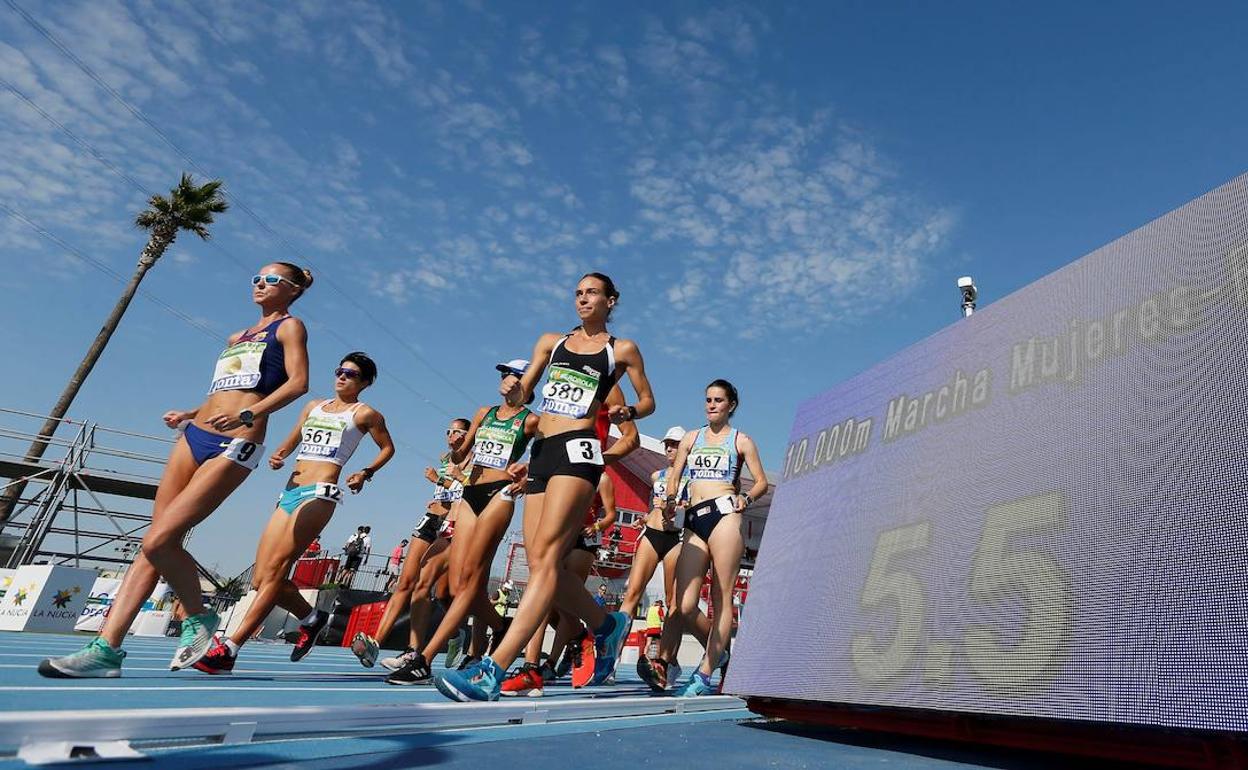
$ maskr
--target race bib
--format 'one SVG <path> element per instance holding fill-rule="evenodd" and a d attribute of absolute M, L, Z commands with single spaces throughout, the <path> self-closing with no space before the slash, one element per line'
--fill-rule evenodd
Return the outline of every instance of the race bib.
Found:
<path fill-rule="evenodd" d="M 736 512 L 734 501 L 734 496 L 724 496 L 715 499 L 715 506 L 718 512 L 723 515 L 727 515 Z"/>
<path fill-rule="evenodd" d="M 425 527 L 429 522 L 430 518 L 430 514 L 424 514 L 413 530 L 413 537 L 416 537 Z"/>
<path fill-rule="evenodd" d="M 577 464 L 591 464 L 600 466 L 604 464 L 600 442 L 595 438 L 577 438 L 567 441 L 565 447 L 570 462 Z"/>
<path fill-rule="evenodd" d="M 687 462 L 690 478 L 695 481 L 708 480 L 729 480 L 729 461 L 727 448 L 720 446 L 698 446 L 688 454 Z"/>
<path fill-rule="evenodd" d="M 542 411 L 574 418 L 582 418 L 588 415 L 596 393 L 600 377 L 559 366 L 553 366 L 549 371 L 548 379 L 542 390 Z"/>
<path fill-rule="evenodd" d="M 497 469 L 505 469 L 509 463 L 514 447 L 511 432 L 483 428 L 478 430 L 474 450 L 473 463 L 480 466 Z"/>
<path fill-rule="evenodd" d="M 299 451 L 300 455 L 311 457 L 326 458 L 332 458 L 336 455 L 341 442 L 344 426 L 342 420 L 331 420 L 309 417 L 304 423 L 302 429 L 302 440 Z"/>
<path fill-rule="evenodd" d="M 258 465 L 260 458 L 263 453 L 263 445 L 243 438 L 234 438 L 224 452 L 222 456 L 249 470 L 254 470 Z"/>
<path fill-rule="evenodd" d="M 263 341 L 243 341 L 227 347 L 220 355 L 215 368 L 209 394 L 227 390 L 251 390 L 260 382 L 260 362 L 267 343 Z"/>
<path fill-rule="evenodd" d="M 325 482 L 318 482 L 316 486 L 315 497 L 321 499 L 330 501 L 340 505 L 343 500 L 343 493 L 341 488 L 336 484 Z"/>

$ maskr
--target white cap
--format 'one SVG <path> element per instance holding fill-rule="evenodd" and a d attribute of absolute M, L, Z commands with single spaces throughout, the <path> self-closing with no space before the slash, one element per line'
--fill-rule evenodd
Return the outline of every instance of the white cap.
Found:
<path fill-rule="evenodd" d="M 662 440 L 664 442 L 670 441 L 679 442 L 682 440 L 686 432 L 681 426 L 673 426 L 666 432 Z"/>
<path fill-rule="evenodd" d="M 513 359 L 507 362 L 497 364 L 496 369 L 500 372 L 514 374 L 518 376 L 523 374 L 528 367 L 530 362 L 525 359 Z"/>

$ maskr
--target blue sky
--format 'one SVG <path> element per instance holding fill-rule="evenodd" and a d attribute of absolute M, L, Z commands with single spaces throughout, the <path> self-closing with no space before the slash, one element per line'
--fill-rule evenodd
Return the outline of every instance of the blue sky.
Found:
<path fill-rule="evenodd" d="M 224 179 L 236 205 L 214 227 L 214 245 L 181 238 L 143 283 L 148 292 L 196 320 L 190 324 L 139 298 L 71 412 L 130 430 L 161 432 L 160 413 L 198 403 L 223 336 L 254 321 L 247 280 L 257 266 L 277 258 L 312 264 L 318 284 L 295 308 L 310 324 L 314 393 L 327 393 L 336 357 L 352 347 L 367 350 L 380 363 L 381 380 L 368 394 L 403 443 L 394 464 L 335 517 L 326 538 L 338 542 L 362 520 L 386 546 L 406 535 L 427 489 L 409 485 L 440 446 L 445 417 L 493 400 L 495 361 L 527 355 L 538 333 L 572 326 L 571 291 L 587 269 L 612 273 L 623 294 L 614 331 L 639 341 L 656 389 L 658 412 L 641 425 L 650 434 L 699 421 L 702 385 L 723 375 L 743 393 L 737 424 L 758 439 L 766 466 L 778 469 L 796 404 L 957 320 L 956 276 L 972 273 L 989 303 L 1244 171 L 1248 146 L 1243 7 L 1206 4 L 1198 15 L 1174 4 L 794 3 L 781 5 L 473 3 L 145 4 L 98 0 L 47 5 L 21 1 L 31 16 L 169 140 L 141 121 L 9 6 L 0 7 L 0 75 L 109 163 L 105 164 L 0 85 L 0 202 L 119 273 L 129 275 L 144 239 L 128 225 L 149 192 L 168 190 L 183 169 Z M 48 409 L 117 296 L 118 284 L 0 211 L 0 332 L 18 356 L 0 385 L 0 406 Z M 261 470 L 195 536 L 192 550 L 229 571 L 250 564 L 252 551 L 236 542 L 265 519 L 285 477 Z M 270 446 L 291 426 L 293 408 L 274 421 Z"/>

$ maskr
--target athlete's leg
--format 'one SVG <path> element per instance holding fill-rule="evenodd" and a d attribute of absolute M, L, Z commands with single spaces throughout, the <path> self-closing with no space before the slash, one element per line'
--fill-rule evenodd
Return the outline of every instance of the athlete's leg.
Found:
<path fill-rule="evenodd" d="M 140 549 L 127 572 L 106 616 L 100 635 L 111 647 L 119 648 L 136 616 L 153 591 L 159 579 L 156 569 Z M 153 522 L 164 518 L 164 510 L 188 484 L 199 468 L 184 438 L 180 438 L 172 449 L 159 484 L 153 506 L 152 516 Z"/>
<path fill-rule="evenodd" d="M 645 587 L 652 578 L 658 563 L 658 556 L 649 540 L 645 537 L 643 528 L 643 535 L 638 538 L 633 560 L 624 597 L 621 603 L 620 611 L 626 613 L 630 618 L 634 617 L 641 600 Z"/>
<path fill-rule="evenodd" d="M 279 507 L 274 512 L 258 544 L 252 583 L 257 590 L 257 594 L 241 624 L 229 638 L 237 645 L 243 645 L 261 625 L 274 607 L 281 601 L 284 607 L 298 618 L 307 617 L 314 609 L 302 596 L 295 585 L 287 576 L 293 563 L 329 522 L 336 506 L 332 501 L 313 499 L 304 503 L 291 514 Z"/>
<path fill-rule="evenodd" d="M 581 587 L 583 592 L 588 596 L 588 591 L 584 587 L 592 568 L 595 555 L 574 547 L 565 558 L 563 564 L 565 573 L 571 576 Z M 573 637 L 580 633 L 583 627 L 573 614 L 563 611 L 557 611 L 556 632 L 553 641 L 551 657 L 557 657 L 566 647 Z M 597 607 L 591 596 L 590 601 Z M 598 626 L 590 625 L 590 629 Z"/>
<path fill-rule="evenodd" d="M 698 605 L 701 587 L 711 558 L 706 543 L 687 529 L 684 542 L 681 547 L 676 567 L 676 602 L 672 607 L 664 627 L 660 643 L 660 658 L 671 661 L 676 660 L 685 626 L 692 625 L 693 616 L 699 611 Z"/>
<path fill-rule="evenodd" d="M 510 522 L 514 509 L 514 501 L 495 495 L 486 506 L 479 517 L 472 514 L 466 503 L 461 507 L 472 520 L 470 526 L 464 527 L 464 516 L 457 520 L 454 540 L 451 549 L 451 582 L 455 596 L 442 621 L 426 645 L 424 651 L 425 660 L 430 660 L 456 633 L 470 613 L 475 616 L 473 650 L 475 654 L 484 654 L 484 633 L 487 622 L 498 628 L 502 621 L 484 594 L 484 584 L 497 547 Z M 457 568 L 455 552 L 458 548 L 459 554 Z"/>
<path fill-rule="evenodd" d="M 744 553 L 744 540 L 740 532 L 741 518 L 740 514 L 731 514 L 723 519 L 711 534 L 709 546 L 714 566 L 712 578 L 713 584 L 718 590 L 712 590 L 715 618 L 700 671 L 708 675 L 713 672 L 731 637 L 733 622 L 732 594 L 740 567 L 740 561 Z"/>
<path fill-rule="evenodd" d="M 409 646 L 416 651 L 423 648 L 423 640 L 428 630 L 429 618 L 432 608 L 431 594 L 445 600 L 449 593 L 447 586 L 448 580 L 449 544 L 444 538 L 438 538 L 430 547 L 426 554 L 424 564 L 421 569 L 420 578 L 412 595 L 409 607 Z"/>
<path fill-rule="evenodd" d="M 559 475 L 549 479 L 544 493 L 529 497 L 525 506 L 536 505 L 536 526 L 532 539 L 526 539 L 525 547 L 529 563 L 529 582 L 507 634 L 491 657 L 496 664 L 505 670 L 513 663 L 533 634 L 542 624 L 553 607 L 558 589 L 562 558 L 575 535 L 577 525 L 584 515 L 594 491 L 594 485 L 583 478 Z"/>
<path fill-rule="evenodd" d="M 431 544 L 419 538 L 413 538 L 410 544 L 395 585 L 374 637 L 378 642 L 383 644 L 390 634 L 401 611 L 414 603 L 417 597 L 412 593 L 419 581 L 425 556 L 429 550 Z"/>
<path fill-rule="evenodd" d="M 159 519 L 154 519 L 143 540 L 142 549 L 150 562 L 173 589 L 188 615 L 198 615 L 204 612 L 196 562 L 182 546 L 182 541 L 189 530 L 207 518 L 247 477 L 250 470 L 224 457 L 217 457 L 203 463 L 187 485 L 167 506 Z"/>

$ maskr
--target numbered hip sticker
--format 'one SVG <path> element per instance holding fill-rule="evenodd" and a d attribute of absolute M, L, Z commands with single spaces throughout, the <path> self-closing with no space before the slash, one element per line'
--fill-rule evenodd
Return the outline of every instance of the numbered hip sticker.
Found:
<path fill-rule="evenodd" d="M 723 496 L 715 499 L 715 506 L 720 514 L 727 515 L 736 512 L 733 496 Z"/>
<path fill-rule="evenodd" d="M 235 437 L 229 444 L 222 456 L 249 470 L 253 470 L 257 467 L 264 448 L 262 444 Z"/>
<path fill-rule="evenodd" d="M 604 465 L 600 441 L 595 438 L 576 438 L 568 441 L 565 445 L 570 463 L 583 464 Z"/>

